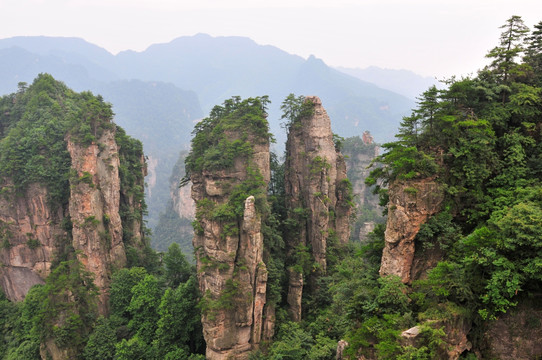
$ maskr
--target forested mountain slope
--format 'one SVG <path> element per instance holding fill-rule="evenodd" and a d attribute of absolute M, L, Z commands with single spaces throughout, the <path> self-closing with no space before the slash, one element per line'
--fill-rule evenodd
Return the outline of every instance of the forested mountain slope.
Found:
<path fill-rule="evenodd" d="M 89 92 L 75 93 L 49 75 L 42 74 L 29 87 L 21 86 L 17 93 L 0 98 L 0 229 L 2 238 L 0 282 L 3 291 L 11 301 L 35 301 L 26 326 L 35 327 L 33 333 L 25 332 L 13 337 L 11 344 L 2 343 L 3 356 L 9 347 L 15 357 L 25 354 L 26 358 L 37 358 L 39 352 L 44 357 L 59 359 L 74 357 L 83 350 L 82 340 L 91 332 L 96 315 L 109 313 L 109 291 L 112 273 L 118 268 L 144 262 L 148 248 L 142 217 L 145 207 L 143 196 L 145 165 L 141 143 L 127 136 L 124 131 L 113 123 L 111 107 L 99 96 L 95 96 Z"/>

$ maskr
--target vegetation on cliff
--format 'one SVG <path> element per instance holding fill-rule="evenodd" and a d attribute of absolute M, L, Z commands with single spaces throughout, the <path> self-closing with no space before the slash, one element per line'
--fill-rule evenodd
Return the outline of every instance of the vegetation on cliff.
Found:
<path fill-rule="evenodd" d="M 429 89 L 420 96 L 418 108 L 402 122 L 397 141 L 384 145 L 387 151 L 377 159 L 385 165 L 374 170 L 368 183 L 377 185 L 376 189 L 386 202 L 388 184 L 414 179 L 432 179 L 441 184 L 445 192 L 445 200 L 441 211 L 421 227 L 416 239 L 416 257 L 421 258 L 434 256 L 436 248 L 439 261 L 426 277 L 413 282 L 404 294 L 404 305 L 396 303 L 391 314 L 384 312 L 376 318 L 360 317 L 361 323 L 350 332 L 351 347 L 349 352 L 352 357 L 359 351 L 381 357 L 413 358 L 443 356 L 449 345 L 441 327 L 431 326 L 423 328 L 423 340 L 414 348 L 400 345 L 399 331 L 430 320 L 441 325 L 462 319 L 473 326 L 468 337 L 476 350 L 484 350 L 481 336 L 492 320 L 507 312 L 521 300 L 541 296 L 542 232 L 542 191 L 540 184 L 542 177 L 542 86 L 539 61 L 542 55 L 540 43 L 541 22 L 531 34 L 519 17 L 513 16 L 505 23 L 499 44 L 486 55 L 493 62 L 474 77 L 450 79 L 446 90 Z"/>
<path fill-rule="evenodd" d="M 194 309 L 199 296 L 192 269 L 178 248 L 174 246 L 163 256 L 163 265 L 155 252 L 149 247 L 142 218 L 145 208 L 143 193 L 144 160 L 141 142 L 131 138 L 112 122 L 111 105 L 89 92 L 76 93 L 46 74 L 42 74 L 29 86 L 20 83 L 19 92 L 0 98 L 0 182 L 3 199 L 15 202 L 26 195 L 30 185 L 38 184 L 47 188 L 47 205 L 53 210 L 48 224 L 38 224 L 61 227 L 62 235 L 52 240 L 55 245 L 50 267 L 51 271 L 44 285 L 35 285 L 21 303 L 11 303 L 2 296 L 1 305 L 2 340 L 0 347 L 0 357 L 8 359 L 35 359 L 48 356 L 76 359 L 111 359 L 122 355 L 131 358 L 134 351 L 126 340 L 140 346 L 140 341 L 131 339 L 149 327 L 148 322 L 152 321 L 156 334 L 158 357 L 165 358 L 169 352 L 188 354 L 201 350 L 201 340 L 169 329 L 173 327 L 191 332 L 199 326 L 199 312 Z M 95 275 L 87 269 L 87 258 L 74 249 L 70 209 L 74 188 L 83 184 L 94 191 L 98 187 L 92 174 L 85 172 L 81 175 L 73 168 L 68 142 L 82 149 L 96 149 L 100 152 L 108 151 L 107 145 L 119 150 L 111 156 L 118 156 L 120 202 L 118 210 L 124 231 L 122 238 L 129 266 L 141 266 L 138 271 L 146 276 L 134 280 L 134 286 L 145 278 L 144 289 L 133 293 L 131 287 L 123 289 L 127 303 L 117 304 L 118 293 L 112 292 L 111 308 L 116 311 L 108 318 L 99 318 L 99 289 L 94 284 Z M 99 238 L 107 244 L 110 215 L 104 212 L 102 220 L 89 215 L 80 226 L 92 228 L 102 224 L 106 231 Z M 3 251 L 10 250 L 13 233 L 3 228 Z M 102 135 L 108 131 L 114 133 L 114 144 L 101 144 Z M 39 251 L 40 241 L 28 235 L 27 245 L 32 250 Z M 117 171 L 110 157 L 104 161 L 104 172 Z M 145 336 L 145 344 L 150 344 L 156 337 L 148 331 Z M 136 316 L 145 311 L 153 317 L 146 321 Z M 122 270 L 113 276 L 113 288 L 122 276 Z M 171 312 L 185 316 L 171 319 Z M 137 298 L 131 306 L 132 296 Z M 154 304 L 152 309 L 144 304 Z M 150 290 L 155 283 L 154 293 Z M 103 197 L 112 194 L 98 194 Z"/>
<path fill-rule="evenodd" d="M 95 140 L 103 130 L 115 126 L 111 122 L 112 113 L 110 105 L 105 103 L 102 98 L 93 96 L 90 92 L 76 93 L 69 89 L 63 84 L 54 80 L 50 75 L 41 74 L 29 88 L 26 83 L 19 83 L 19 92 L 0 98 L 0 175 L 3 181 L 2 188 L 4 194 L 11 190 L 16 194 L 21 194 L 29 184 L 37 182 L 48 186 L 50 204 L 59 208 L 67 204 L 69 193 L 70 157 L 64 140 L 66 136 L 72 136 L 79 142 L 87 144 Z"/>
<path fill-rule="evenodd" d="M 284 240 L 297 235 L 299 220 L 308 217 L 306 208 L 287 209 L 285 166 L 274 154 L 270 158 L 271 176 L 267 190 L 261 173 L 245 161 L 246 179 L 231 186 L 217 186 L 217 192 L 227 191 L 229 198 L 220 204 L 206 198 L 198 200 L 194 230 L 201 237 L 205 220 L 214 220 L 223 227 L 219 241 L 238 233 L 234 225 L 241 221 L 245 199 L 252 194 L 263 218 L 264 260 L 267 271 L 267 305 L 275 308 L 275 337 L 250 355 L 250 359 L 335 359 L 338 340 L 348 341 L 342 359 L 421 359 L 448 358 L 456 346 L 455 358 L 471 359 L 490 356 L 484 335 L 495 319 L 522 303 L 537 303 L 542 294 L 542 22 L 530 33 L 518 16 L 507 19 L 498 45 L 487 54 L 492 63 L 472 77 L 448 80 L 446 89 L 430 88 L 420 96 L 417 108 L 403 120 L 396 141 L 384 145 L 385 151 L 377 160 L 380 164 L 367 179 L 386 205 L 392 185 L 401 184 L 405 196 L 417 197 L 419 190 L 410 183 L 426 180 L 438 183 L 444 198 L 439 211 L 422 225 L 415 238 L 415 258 L 421 270 L 404 283 L 398 276 L 379 276 L 386 226 L 378 223 L 364 244 L 350 243 L 343 247 L 328 246 L 327 270 L 313 277 L 315 292 L 302 297 L 302 318 L 295 322 L 288 317 L 288 270 L 310 275 L 318 267 L 308 246 L 299 246 L 288 254 Z M 90 273 L 84 271 L 66 245 L 45 285 L 33 287 L 23 303 L 15 304 L 0 298 L 0 353 L 5 359 L 38 358 L 41 343 L 51 338 L 59 347 L 68 344 L 76 349 L 80 359 L 202 359 L 204 348 L 201 309 L 210 319 L 215 309 L 235 309 L 239 286 L 237 275 L 247 267 L 238 261 L 235 275 L 225 283 L 225 292 L 217 298 L 199 294 L 196 272 L 175 244 L 161 258 L 149 249 L 133 247 L 128 268 L 116 271 L 111 284 L 110 316 L 98 318 L 94 306 L 96 296 Z M 4 196 L 17 196 L 31 180 L 47 184 L 53 205 L 64 206 L 67 193 L 59 184 L 70 184 L 69 157 L 59 144 L 69 132 L 83 143 L 95 139 L 100 129 L 96 124 L 111 115 L 107 104 L 90 94 L 76 95 L 43 75 L 30 87 L 21 86 L 20 92 L 0 99 L 0 163 Z M 235 168 L 238 159 L 251 160 L 255 144 L 270 140 L 266 118 L 267 97 L 227 100 L 195 127 L 192 151 L 186 159 L 186 180 L 197 174 L 225 173 Z M 140 180 L 131 177 L 141 173 L 140 146 L 117 129 L 120 154 L 127 163 L 120 170 L 125 204 L 141 203 L 138 209 L 126 208 L 121 221 L 129 223 L 140 217 L 144 209 Z M 309 114 L 307 103 L 292 95 L 282 104 L 288 128 L 297 128 L 301 117 Z M 200 273 L 230 271 L 215 259 L 202 255 Z M 360 148 L 359 139 L 348 139 L 337 144 L 354 155 L 373 148 Z M 309 172 L 328 168 L 321 157 L 312 162 Z M 468 335 L 469 345 L 453 343 L 452 334 Z M 419 334 L 413 341 L 401 333 L 412 328 Z M 531 319 L 527 325 L 538 330 L 541 323 Z M 74 116 L 89 120 L 81 125 L 72 122 Z M 126 245 L 132 241 L 130 230 L 125 228 Z M 39 134 L 23 124 L 38 124 Z M 61 309 L 66 318 L 62 323 L 56 321 Z M 97 117 L 85 117 L 86 111 L 96 111 Z M 67 301 L 66 288 L 77 301 Z M 65 106 L 71 116 L 58 115 Z M 23 102 L 36 112 L 27 114 Z M 329 245 L 333 245 L 333 233 L 328 234 Z M 69 218 L 64 225 L 69 235 Z M 375 221 L 374 213 L 365 217 Z M 345 191 L 352 187 L 344 181 Z M 54 95 L 65 92 L 66 98 Z"/>

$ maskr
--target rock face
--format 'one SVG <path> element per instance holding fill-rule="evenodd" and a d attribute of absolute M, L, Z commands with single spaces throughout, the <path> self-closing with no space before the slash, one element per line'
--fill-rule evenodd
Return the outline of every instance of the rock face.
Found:
<path fill-rule="evenodd" d="M 352 137 L 345 140 L 341 151 L 346 156 L 346 161 L 347 175 L 352 184 L 355 205 L 357 209 L 356 214 L 358 218 L 353 229 L 353 234 L 362 242 L 366 241 L 369 233 L 374 230 L 377 221 L 383 222 L 384 218 L 381 215 L 383 209 L 379 204 L 379 200 L 378 195 L 374 194 L 371 188 L 365 184 L 365 180 L 369 175 L 371 171 L 369 167 L 374 159 L 379 155 L 379 148 L 374 142 L 372 135 L 366 130 L 361 137 Z"/>
<path fill-rule="evenodd" d="M 195 217 L 195 204 L 191 196 L 190 190 L 191 186 L 187 186 L 179 188 L 178 184 L 176 181 L 171 187 L 170 191 L 170 195 L 173 201 L 173 207 L 174 211 L 178 214 L 180 218 L 184 218 L 193 220 Z"/>
<path fill-rule="evenodd" d="M 309 283 L 319 275 L 326 273 L 327 263 L 326 253 L 329 243 L 345 244 L 349 237 L 349 225 L 351 186 L 346 176 L 346 167 L 344 157 L 335 147 L 330 120 L 319 97 L 307 97 L 305 101 L 313 106 L 313 114 L 299 119 L 291 125 L 286 146 L 285 183 L 287 206 L 292 217 L 298 222 L 297 230 L 287 237 L 287 246 L 295 264 L 296 253 L 308 248 L 317 269 L 309 278 Z M 288 302 L 292 319 L 298 322 L 301 318 L 301 298 L 305 284 L 301 267 L 293 265 L 289 278 Z"/>
<path fill-rule="evenodd" d="M 388 217 L 385 234 L 385 246 L 383 250 L 380 272 L 380 276 L 395 275 L 400 277 L 403 283 L 410 283 L 412 279 L 411 273 L 415 250 L 414 240 L 422 224 L 426 222 L 428 218 L 439 211 L 444 197 L 444 193 L 438 184 L 433 179 L 421 179 L 394 183 L 389 186 Z"/>
<path fill-rule="evenodd" d="M 467 335 L 471 329 L 471 321 L 460 315 L 456 315 L 444 320 L 425 320 L 426 325 L 436 329 L 442 329 L 444 336 L 437 352 L 439 359 L 457 360 L 466 351 L 471 350 L 472 344 L 467 340 Z M 419 349 L 424 340 L 423 337 L 424 336 L 421 326 L 416 326 L 401 332 L 401 342 L 402 346 L 411 346 Z"/>
<path fill-rule="evenodd" d="M 94 282 L 100 291 L 98 308 L 101 313 L 107 313 L 107 292 L 112 271 L 125 265 L 126 260 L 120 211 L 120 199 L 123 195 L 120 188 L 119 167 L 119 150 L 116 142 L 114 129 L 106 129 L 97 141 L 85 146 L 76 143 L 67 137 L 66 141 L 71 160 L 73 175 L 70 181 L 70 194 L 67 209 L 52 209 L 47 200 L 48 194 L 47 189 L 38 183 L 30 185 L 23 196 L 12 197 L 8 196 L 0 198 L 0 234 L 3 242 L 0 257 L 3 265 L 0 269 L 0 283 L 7 297 L 13 301 L 22 301 L 32 285 L 43 283 L 49 274 L 52 261 L 57 254 L 61 253 L 67 241 L 76 251 L 79 260 L 84 266 L 86 270 L 94 274 Z M 134 244 L 141 241 L 141 219 L 135 219 L 129 226 Z M 124 199 L 129 207 L 139 207 L 129 195 L 125 194 Z M 71 221 L 72 225 L 71 234 L 66 230 L 66 221 Z"/>
<path fill-rule="evenodd" d="M 270 178 L 269 142 L 251 141 L 253 149 L 250 159 L 242 157 L 236 158 L 233 167 L 225 170 L 207 171 L 191 175 L 192 185 L 192 197 L 198 205 L 196 218 L 199 224 L 193 242 L 196 254 L 198 278 L 204 304 L 202 318 L 204 337 L 207 343 L 206 358 L 211 360 L 220 359 L 247 359 L 250 351 L 257 348 L 262 338 L 262 331 L 267 338 L 274 325 L 269 322 L 274 316 L 263 308 L 266 302 L 267 271 L 263 259 L 263 237 L 261 231 L 262 218 L 253 195 L 245 198 L 243 216 L 234 220 L 223 221 L 218 215 L 211 215 L 213 209 L 225 208 L 237 186 L 248 180 L 253 174 L 249 174 L 248 167 L 260 174 L 263 180 L 262 189 L 264 193 Z M 263 316 L 264 310 L 269 315 L 268 321 L 264 321 Z M 230 138 L 235 139 L 237 134 L 229 134 Z"/>
<path fill-rule="evenodd" d="M 32 285 L 44 283 L 44 279 L 49 275 L 52 257 L 55 251 L 57 238 L 66 237 L 67 235 L 60 225 L 63 214 L 61 209 L 54 211 L 47 205 L 47 189 L 39 184 L 31 184 L 26 191 L 25 195 L 14 199 L 10 196 L 0 197 L 0 233 L 2 240 L 2 248 L 0 252 L 0 260 L 2 264 L 0 268 L 0 283 L 7 298 L 13 301 L 22 301 Z"/>
<path fill-rule="evenodd" d="M 517 359 L 521 360 L 534 359 L 538 359 L 542 357 L 542 322 L 542 296 L 540 293 L 528 298 L 521 299 L 516 308 L 509 309 L 507 313 L 502 315 L 496 320 L 489 324 L 486 331 L 483 336 L 483 345 L 484 358 L 508 360 Z"/>
<path fill-rule="evenodd" d="M 71 180 L 71 192 L 69 202 L 69 212 L 73 226 L 72 232 L 73 238 L 73 247 L 77 252 L 79 261 L 83 264 L 86 269 L 94 274 L 94 283 L 100 289 L 99 308 L 103 314 L 107 311 L 107 291 L 110 281 L 110 277 L 113 269 L 125 266 L 126 262 L 126 257 L 124 245 L 122 238 L 123 231 L 119 212 L 120 196 L 119 160 L 117 144 L 112 130 L 105 130 L 99 140 L 87 146 L 80 146 L 67 138 L 68 148 L 72 161 L 72 168 L 77 172 L 77 179 Z"/>

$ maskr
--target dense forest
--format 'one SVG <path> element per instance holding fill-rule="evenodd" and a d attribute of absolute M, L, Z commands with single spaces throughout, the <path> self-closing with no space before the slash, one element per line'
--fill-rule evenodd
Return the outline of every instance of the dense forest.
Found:
<path fill-rule="evenodd" d="M 278 359 L 472 359 L 501 358 L 505 353 L 496 353 L 491 341 L 501 341 L 519 358 L 540 358 L 542 350 L 536 348 L 542 328 L 542 21 L 530 32 L 520 17 L 512 16 L 503 26 L 498 45 L 486 54 L 491 63 L 472 77 L 447 79 L 445 90 L 432 87 L 419 96 L 417 108 L 401 122 L 396 141 L 385 144 L 365 182 L 374 187 L 390 223 L 398 204 L 389 201 L 399 195 L 411 200 L 423 195 L 418 184 L 432 183 L 437 210 L 422 223 L 413 240 L 418 271 L 409 272 L 408 278 L 382 272 L 382 256 L 389 244 L 387 227 L 372 210 L 361 217 L 379 223 L 366 240 L 340 244 L 332 232 L 327 233 L 327 269 L 323 272 L 307 245 L 288 250 L 288 238 L 296 235 L 307 216 L 304 208 L 287 209 L 285 162 L 274 153 L 270 158 L 270 177 L 267 192 L 259 171 L 249 171 L 246 180 L 231 187 L 232 197 L 219 206 L 203 199 L 198 202 L 194 231 L 203 235 L 202 218 L 220 221 L 230 233 L 241 222 L 245 198 L 253 194 L 262 222 L 267 302 L 275 308 L 275 335 L 250 354 L 250 360 Z M 83 269 L 69 246 L 57 260 L 44 284 L 34 286 L 21 303 L 0 299 L 0 357 L 7 359 L 39 359 L 41 343 L 52 337 L 59 347 L 76 347 L 79 359 L 204 359 L 205 347 L 201 319 L 212 315 L 213 311 L 235 309 L 237 272 L 232 276 L 229 291 L 216 300 L 201 292 L 198 280 L 207 269 L 219 266 L 208 260 L 197 272 L 175 243 L 164 253 L 156 253 L 148 246 L 129 248 L 127 239 L 127 267 L 114 271 L 110 284 L 109 315 L 100 317 L 96 309 L 96 293 L 91 274 Z M 65 147 L 60 145 L 68 132 L 84 143 L 95 141 L 100 129 L 111 127 L 111 106 L 89 93 L 76 94 L 43 75 L 31 87 L 22 83 L 18 93 L 0 99 L 0 168 L 3 176 L 12 177 L 14 186 L 2 186 L 2 193 L 22 191 L 29 182 L 43 182 L 50 190 L 50 203 L 65 207 L 71 175 Z M 196 125 L 183 184 L 195 173 L 233 168 L 239 158 L 252 160 L 254 139 L 272 141 L 266 117 L 267 96 L 242 100 L 237 96 L 213 108 L 209 116 Z M 313 289 L 303 294 L 301 319 L 292 320 L 288 310 L 288 272 L 298 272 Z M 313 115 L 305 98 L 291 95 L 282 103 L 284 126 L 291 131 L 297 130 L 302 119 Z M 513 315 L 516 308 L 532 314 L 509 322 L 521 321 L 514 333 L 516 341 L 494 337 L 494 327 L 503 317 Z M 127 137 L 119 128 L 117 135 L 127 157 L 141 152 L 140 143 Z M 336 151 L 355 153 L 360 145 L 356 140 L 334 137 Z M 353 206 L 351 182 L 344 180 L 344 201 Z M 128 169 L 120 169 L 125 188 L 133 186 Z M 469 341 L 460 348 L 452 338 L 460 332 Z M 76 121 L 90 111 L 102 114 L 85 122 Z M 9 235 L 0 227 L 3 247 L 10 247 Z M 404 339 L 406 329 L 416 329 L 415 340 Z M 236 130 L 246 135 L 232 141 L 226 135 Z M 326 170 L 328 165 L 321 161 L 313 174 Z M 143 203 L 142 189 L 131 188 Z M 64 116 L 65 101 L 73 111 Z M 59 327 L 58 314 L 68 314 Z M 126 221 L 140 214 L 127 214 Z M 72 299 L 59 295 L 70 292 Z"/>

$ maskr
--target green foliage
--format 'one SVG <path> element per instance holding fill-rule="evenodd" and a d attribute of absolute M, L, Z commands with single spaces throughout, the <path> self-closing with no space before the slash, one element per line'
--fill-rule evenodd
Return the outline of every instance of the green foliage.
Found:
<path fill-rule="evenodd" d="M 130 319 L 131 317 L 128 307 L 131 301 L 132 295 L 132 288 L 138 283 L 144 279 L 147 274 L 146 270 L 143 268 L 134 267 L 129 269 L 122 269 L 113 274 L 110 291 L 110 299 L 111 313 L 121 318 Z"/>
<path fill-rule="evenodd" d="M 163 262 L 165 266 L 165 278 L 168 285 L 169 286 L 174 288 L 187 281 L 189 277 L 192 272 L 192 267 L 187 261 L 178 244 L 174 243 L 169 246 L 168 251 L 164 254 L 163 258 Z"/>
<path fill-rule="evenodd" d="M 47 74 L 40 74 L 29 87 L 0 100 L 7 107 L 0 116 L 0 123 L 9 125 L 4 131 L 0 143 L 0 171 L 4 185 L 9 178 L 17 194 L 22 194 L 30 183 L 42 183 L 48 188 L 48 200 L 55 209 L 67 204 L 70 189 L 68 185 L 71 161 L 64 139 L 69 135 L 70 140 L 87 145 L 98 138 L 103 130 L 113 127 L 111 121 L 112 116 L 111 105 L 104 102 L 100 96 L 96 97 L 88 92 L 77 94 Z"/>
<path fill-rule="evenodd" d="M 203 351 L 203 338 L 201 322 L 196 310 L 199 295 L 197 279 L 193 276 L 185 282 L 181 284 L 175 289 L 171 288 L 166 290 L 161 300 L 158 311 L 159 319 L 157 324 L 156 337 L 157 355 L 161 354 L 166 358 L 181 348 L 188 354 Z"/>
<path fill-rule="evenodd" d="M 492 49 L 486 56 L 486 57 L 494 59 L 491 65 L 493 71 L 501 77 L 502 81 L 506 83 L 511 75 L 520 75 L 520 66 L 515 61 L 524 51 L 524 39 L 529 31 L 520 16 L 511 16 L 501 28 L 504 30 L 501 34 L 499 46 Z"/>
<path fill-rule="evenodd" d="M 113 277 L 111 288 L 111 309 L 112 313 L 106 325 L 112 327 L 116 333 L 116 337 L 112 340 L 114 348 L 114 359 L 126 359 L 133 355 L 139 359 L 176 359 L 178 355 L 183 359 L 199 359 L 198 355 L 204 351 L 204 344 L 201 326 L 201 315 L 197 305 L 200 297 L 196 278 L 192 267 L 189 267 L 187 277 L 176 287 L 164 287 L 168 282 L 168 274 L 161 278 L 149 274 L 142 268 L 120 269 Z M 110 350 L 111 344 L 105 337 L 101 338 L 100 332 L 107 333 L 111 328 L 102 328 L 99 324 L 86 347 L 92 345 L 91 354 L 96 354 L 101 349 L 94 345 L 103 341 Z M 95 333 L 98 339 L 92 340 Z"/>
<path fill-rule="evenodd" d="M 286 97 L 281 106 L 282 113 L 281 120 L 285 120 L 284 127 L 290 130 L 293 129 L 299 129 L 301 125 L 301 119 L 311 117 L 314 113 L 314 103 L 311 101 L 306 99 L 306 97 L 302 95 L 297 97 L 292 93 Z"/>
<path fill-rule="evenodd" d="M 89 339 L 84 349 L 83 355 L 85 360 L 113 360 L 115 354 L 116 332 L 110 321 L 106 318 L 100 317 L 97 321 L 93 332 L 89 337 Z"/>
<path fill-rule="evenodd" d="M 52 336 L 59 347 L 68 347 L 82 350 L 96 318 L 97 289 L 93 283 L 91 274 L 87 272 L 79 261 L 75 260 L 61 262 L 48 277 L 42 291 L 45 296 L 43 300 L 41 312 L 42 339 Z M 64 320 L 59 322 L 60 318 Z"/>
<path fill-rule="evenodd" d="M 145 262 L 149 263 L 152 262 L 152 254 L 145 248 L 149 247 L 149 238 L 146 236 L 148 232 L 142 219 L 143 215 L 146 215 L 146 205 L 144 197 L 144 181 L 145 165 L 142 144 L 140 141 L 127 136 L 124 130 L 117 125 L 115 135 L 115 140 L 118 144 L 120 189 L 121 193 L 119 208 L 119 212 L 123 226 L 123 241 L 126 246 L 139 247 L 143 244 L 142 254 L 137 254 L 137 258 L 143 260 L 132 260 L 131 265 L 139 265 Z M 135 239 L 133 233 L 137 226 L 143 237 L 142 239 Z"/>
<path fill-rule="evenodd" d="M 349 331 L 351 343 L 350 356 L 357 356 L 358 348 L 366 349 L 366 356 L 403 359 L 418 358 L 424 359 L 441 358 L 445 352 L 447 337 L 439 326 L 457 326 L 458 322 L 473 323 L 472 342 L 479 347 L 484 324 L 507 312 L 521 300 L 539 292 L 541 284 L 542 251 L 540 226 L 542 222 L 541 181 L 541 150 L 540 117 L 542 113 L 540 71 L 538 56 L 540 52 L 540 26 L 527 38 L 527 29 L 520 17 L 512 16 L 504 25 L 499 45 L 487 54 L 494 61 L 474 78 L 450 79 L 445 90 L 429 89 L 419 99 L 418 107 L 410 117 L 405 117 L 396 142 L 384 145 L 386 152 L 376 160 L 383 165 L 374 169 L 365 183 L 373 186 L 387 203 L 386 187 L 391 183 L 403 182 L 408 196 L 418 196 L 419 190 L 408 183 L 412 178 L 439 182 L 445 194 L 442 210 L 421 226 L 415 240 L 417 260 L 429 262 L 440 259 L 422 280 L 414 281 L 406 302 L 398 292 L 396 300 L 386 284 L 380 283 L 377 291 L 363 293 L 340 291 L 342 302 L 351 295 L 344 309 L 363 309 L 350 312 L 360 324 Z M 420 323 L 421 333 L 416 347 L 401 347 L 392 332 L 412 325 L 415 317 Z M 410 321 L 400 325 L 399 316 L 406 318 L 410 312 Z M 388 305 L 382 299 L 391 299 Z"/>
<path fill-rule="evenodd" d="M 147 275 L 131 289 L 132 296 L 127 310 L 130 314 L 131 318 L 128 324 L 128 328 L 133 331 L 142 339 L 151 339 L 156 331 L 157 325 L 156 320 L 158 317 L 158 308 L 162 292 L 156 278 L 151 275 Z"/>
<path fill-rule="evenodd" d="M 33 250 L 39 247 L 42 244 L 39 241 L 39 240 L 29 237 L 29 238 L 26 243 L 29 248 Z"/>
<path fill-rule="evenodd" d="M 455 242 L 459 240 L 461 230 L 457 225 L 453 223 L 453 215 L 448 211 L 443 211 L 429 219 L 426 223 L 422 224 L 416 238 L 416 246 L 420 245 L 424 248 L 432 248 L 437 244 L 441 250 L 448 250 Z"/>
<path fill-rule="evenodd" d="M 215 106 L 208 117 L 204 119 L 194 127 L 191 151 L 185 160 L 186 172 L 184 179 L 181 183 L 181 186 L 187 183 L 191 174 L 205 170 L 215 170 L 231 168 L 235 159 L 241 157 L 249 158 L 252 154 L 252 144 L 269 142 L 271 138 L 266 112 L 269 101 L 267 96 L 242 100 L 238 97 L 234 97 L 225 101 L 222 106 Z M 232 139 L 232 134 L 236 134 L 236 138 Z"/>
<path fill-rule="evenodd" d="M 116 346 L 115 359 L 118 360 L 149 359 L 154 359 L 153 352 L 154 349 L 147 344 L 140 336 L 136 335 L 128 340 L 124 339 L 120 342 L 115 345 Z"/>
<path fill-rule="evenodd" d="M 288 359 L 331 360 L 335 358 L 336 346 L 336 342 L 323 334 L 319 334 L 314 337 L 309 333 L 301 328 L 298 323 L 290 322 L 283 323 L 278 332 L 277 338 L 270 347 L 267 359 L 271 359 L 275 360 L 282 359 Z"/>

